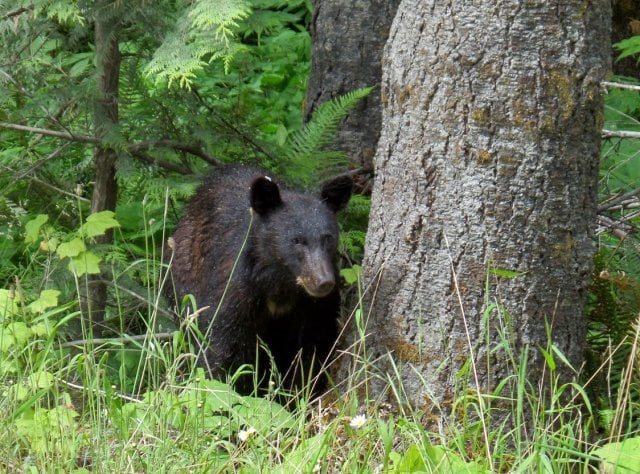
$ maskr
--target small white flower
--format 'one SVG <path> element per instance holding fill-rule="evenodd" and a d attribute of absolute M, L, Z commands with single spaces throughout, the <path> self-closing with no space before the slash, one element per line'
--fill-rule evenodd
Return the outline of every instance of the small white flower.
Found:
<path fill-rule="evenodd" d="M 367 422 L 367 418 L 366 415 L 362 414 L 363 415 L 358 415 L 352 418 L 349 424 L 350 427 L 354 429 L 359 429 L 363 427 Z"/>
<path fill-rule="evenodd" d="M 312 471 L 312 473 L 317 473 L 321 472 L 322 468 L 321 464 L 319 463 L 320 462 L 316 463 Z"/>
<path fill-rule="evenodd" d="M 251 427 L 250 427 L 246 430 L 240 430 L 238 433 L 238 437 L 240 441 L 245 442 L 257 432 L 255 428 Z"/>

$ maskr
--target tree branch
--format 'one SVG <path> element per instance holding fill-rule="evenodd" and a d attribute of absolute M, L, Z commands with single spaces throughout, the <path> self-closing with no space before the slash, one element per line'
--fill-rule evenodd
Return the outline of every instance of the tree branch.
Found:
<path fill-rule="evenodd" d="M 598 212 L 602 212 L 611 208 L 631 198 L 640 194 L 640 188 L 636 188 L 627 192 L 611 197 L 599 205 Z"/>
<path fill-rule="evenodd" d="M 85 135 L 78 135 L 68 132 L 62 132 L 43 128 L 26 126 L 12 123 L 0 122 L 0 128 L 11 129 L 24 132 L 40 134 L 82 143 L 88 143 L 96 145 L 100 143 L 98 139 L 94 137 Z"/>
<path fill-rule="evenodd" d="M 18 8 L 18 9 L 11 12 L 9 12 L 2 18 L 4 19 L 8 19 L 19 15 L 26 12 L 30 11 L 33 7 L 21 7 L 23 8 Z"/>
<path fill-rule="evenodd" d="M 189 167 L 178 164 L 173 163 L 169 161 L 155 158 L 147 154 L 142 151 L 132 151 L 131 153 L 134 157 L 143 162 L 153 165 L 155 165 L 167 170 L 176 172 L 180 174 L 187 175 L 192 173 L 192 171 Z"/>
<path fill-rule="evenodd" d="M 204 150 L 202 148 L 195 145 L 190 145 L 167 139 L 162 139 L 160 140 L 139 142 L 128 146 L 127 150 L 133 154 L 133 153 L 151 148 L 169 148 L 191 154 L 200 158 L 214 166 L 220 166 L 223 164 L 220 160 L 209 154 Z"/>
<path fill-rule="evenodd" d="M 632 131 L 615 131 L 603 129 L 602 132 L 602 138 L 640 138 L 640 132 Z"/>
<path fill-rule="evenodd" d="M 606 87 L 611 87 L 625 89 L 640 91 L 640 85 L 635 85 L 616 82 L 604 81 L 601 83 Z"/>
<path fill-rule="evenodd" d="M 162 139 L 158 140 L 151 140 L 130 144 L 125 148 L 128 152 L 144 161 L 148 159 L 140 157 L 139 152 L 152 148 L 168 148 L 187 153 L 200 158 L 206 162 L 214 166 L 220 166 L 224 163 L 217 158 L 209 154 L 202 148 L 196 145 L 191 145 L 168 139 Z M 11 123 L 4 122 L 0 122 L 0 128 L 16 130 L 22 132 L 39 134 L 81 143 L 86 143 L 99 146 L 103 143 L 96 137 L 68 132 L 62 132 L 54 130 Z M 153 160 L 161 166 L 171 170 L 167 161 L 160 165 L 160 160 Z M 179 167 L 174 170 L 182 173 L 186 168 Z"/>

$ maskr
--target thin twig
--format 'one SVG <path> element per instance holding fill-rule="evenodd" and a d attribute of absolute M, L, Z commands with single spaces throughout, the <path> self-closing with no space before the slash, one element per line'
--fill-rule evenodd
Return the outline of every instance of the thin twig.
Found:
<path fill-rule="evenodd" d="M 606 231 L 622 240 L 626 239 L 627 236 L 634 231 L 633 226 L 626 222 L 615 220 L 607 216 L 603 215 L 597 215 L 597 222 L 600 227 L 597 231 L 598 235 L 599 234 Z"/>
<path fill-rule="evenodd" d="M 10 129 L 30 133 L 34 133 L 68 140 L 83 143 L 99 144 L 101 142 L 96 138 L 91 136 L 75 134 L 68 132 L 63 132 L 37 127 L 26 126 L 14 123 L 0 122 L 0 128 Z"/>
<path fill-rule="evenodd" d="M 119 291 L 126 293 L 131 296 L 144 303 L 148 303 L 147 298 L 123 286 L 118 284 L 114 281 L 101 278 L 100 280 L 103 284 L 112 286 Z M 153 309 L 156 311 L 166 316 L 173 318 L 176 316 L 174 312 L 164 309 L 154 304 Z"/>
<path fill-rule="evenodd" d="M 9 12 L 2 18 L 5 19 L 11 18 L 13 17 L 29 11 L 33 8 L 31 7 L 21 7 L 23 8 L 18 8 L 18 9 L 11 12 Z"/>
<path fill-rule="evenodd" d="M 222 161 L 206 152 L 204 149 L 196 145 L 191 145 L 168 139 L 162 139 L 158 140 L 152 140 L 135 143 L 130 144 L 126 146 L 126 150 L 136 157 L 138 152 L 152 148 L 168 148 L 187 153 L 198 157 L 210 164 L 214 166 L 222 166 Z M 33 133 L 83 143 L 87 143 L 99 146 L 102 145 L 102 141 L 95 137 L 81 134 L 76 134 L 69 132 L 63 132 L 44 128 L 27 126 L 13 123 L 0 122 L 0 128 L 10 129 L 29 133 Z"/>
<path fill-rule="evenodd" d="M 42 180 L 34 176 L 30 176 L 29 179 L 31 181 L 54 190 L 57 192 L 72 198 L 77 199 L 84 202 L 90 202 L 90 200 L 71 192 L 67 191 L 52 184 Z M 18 172 L 8 166 L 0 164 L 1 167 L 8 172 L 13 175 Z M 18 177 L 15 179 L 20 179 L 23 177 Z"/>
<path fill-rule="evenodd" d="M 624 89 L 640 91 L 640 85 L 627 84 L 618 82 L 604 81 L 603 80 L 602 85 L 606 87 L 611 87 Z"/>
<path fill-rule="evenodd" d="M 176 172 L 185 175 L 191 174 L 192 170 L 188 166 L 173 163 L 166 160 L 162 160 L 151 156 L 141 151 L 132 151 L 132 155 L 140 161 L 153 165 L 158 166 L 162 168 L 167 170 Z"/>
<path fill-rule="evenodd" d="M 629 199 L 630 198 L 640 194 L 640 187 L 635 189 L 634 189 L 625 193 L 610 198 L 598 206 L 598 212 L 601 212 L 607 210 L 616 205 Z"/>
<path fill-rule="evenodd" d="M 169 148 L 185 152 L 198 157 L 210 164 L 214 166 L 222 166 L 222 161 L 207 153 L 205 150 L 198 146 L 185 144 L 177 141 L 166 139 L 162 139 L 160 140 L 154 140 L 135 143 L 128 146 L 127 150 L 132 153 L 151 148 Z"/>
<path fill-rule="evenodd" d="M 70 382 L 63 379 L 58 379 L 59 382 L 68 387 L 79 390 L 93 392 L 101 395 L 106 397 L 106 392 L 100 389 L 92 387 L 88 387 Z M 143 400 L 138 399 L 118 392 L 114 390 L 112 393 L 116 397 L 130 402 L 139 403 L 143 403 Z"/>
<path fill-rule="evenodd" d="M 617 131 L 602 129 L 602 138 L 640 138 L 640 132 L 632 131 Z"/>
<path fill-rule="evenodd" d="M 162 332 L 162 333 L 134 335 L 126 335 L 122 337 L 112 338 L 94 338 L 74 340 L 62 343 L 56 347 L 60 348 L 81 347 L 90 344 L 98 345 L 107 344 L 123 344 L 146 340 L 146 339 L 151 337 L 155 340 L 170 340 L 174 337 L 174 332 Z"/>

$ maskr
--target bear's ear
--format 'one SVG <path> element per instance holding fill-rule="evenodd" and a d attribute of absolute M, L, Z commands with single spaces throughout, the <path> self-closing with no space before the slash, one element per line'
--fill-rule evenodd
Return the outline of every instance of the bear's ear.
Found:
<path fill-rule="evenodd" d="M 337 212 L 346 206 L 350 198 L 352 191 L 353 182 L 350 176 L 343 175 L 323 184 L 320 192 L 321 198 L 329 207 L 332 211 Z"/>
<path fill-rule="evenodd" d="M 251 185 L 250 198 L 251 207 L 259 214 L 266 214 L 280 206 L 282 203 L 278 186 L 267 175 L 256 179 Z"/>

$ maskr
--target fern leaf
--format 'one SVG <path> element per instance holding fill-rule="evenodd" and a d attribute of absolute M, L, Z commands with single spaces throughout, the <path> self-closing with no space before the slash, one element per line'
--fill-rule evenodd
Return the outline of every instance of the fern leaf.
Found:
<path fill-rule="evenodd" d="M 156 84 L 167 80 L 169 88 L 174 82 L 185 88 L 189 88 L 197 73 L 210 63 L 221 58 L 227 71 L 234 56 L 244 48 L 239 41 L 234 41 L 237 35 L 238 22 L 250 15 L 251 11 L 248 0 L 197 0 L 189 10 L 178 20 L 176 30 L 168 34 L 163 43 L 155 52 L 152 60 L 147 67 L 145 75 L 154 77 Z"/>
<path fill-rule="evenodd" d="M 284 157 L 287 170 L 298 170 L 300 174 L 311 180 L 317 179 L 320 171 L 325 170 L 338 163 L 345 164 L 346 156 L 341 152 L 323 150 L 335 140 L 335 135 L 342 121 L 361 99 L 369 95 L 373 88 L 368 87 L 356 90 L 335 98 L 322 104 L 318 107 L 309 123 L 301 129 L 289 135 L 285 144 Z"/>

